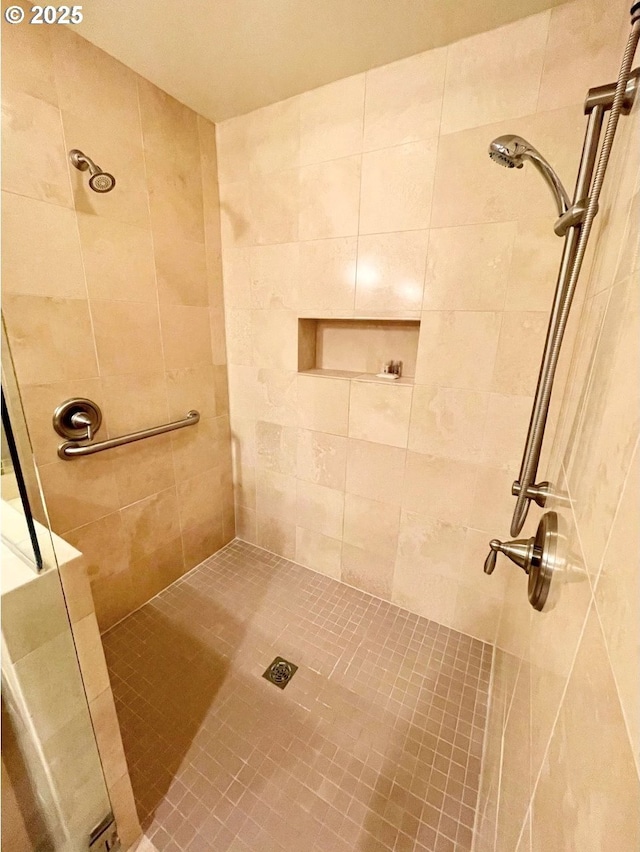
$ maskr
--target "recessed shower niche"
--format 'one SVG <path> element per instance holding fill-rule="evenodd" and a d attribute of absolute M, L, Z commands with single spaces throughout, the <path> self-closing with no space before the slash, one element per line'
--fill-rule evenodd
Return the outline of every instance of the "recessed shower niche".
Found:
<path fill-rule="evenodd" d="M 420 321 L 415 319 L 348 318 L 301 318 L 298 322 L 298 371 L 332 376 L 359 377 L 374 379 L 383 370 L 383 365 L 392 360 L 402 362 L 402 378 L 398 380 L 379 379 L 391 383 L 412 383 L 415 377 Z"/>

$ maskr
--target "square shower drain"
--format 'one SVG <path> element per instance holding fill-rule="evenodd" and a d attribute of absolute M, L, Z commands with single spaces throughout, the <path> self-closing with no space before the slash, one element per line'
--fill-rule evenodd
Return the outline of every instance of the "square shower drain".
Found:
<path fill-rule="evenodd" d="M 262 676 L 263 677 L 281 689 L 285 688 L 299 667 L 283 658 L 278 656 L 274 660 L 269 666 Z"/>

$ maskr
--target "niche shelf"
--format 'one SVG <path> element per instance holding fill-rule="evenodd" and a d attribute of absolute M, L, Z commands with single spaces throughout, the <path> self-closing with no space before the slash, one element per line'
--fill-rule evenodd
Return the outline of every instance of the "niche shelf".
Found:
<path fill-rule="evenodd" d="M 298 319 L 298 372 L 334 377 L 383 382 L 390 385 L 414 383 L 420 325 L 419 319 L 347 318 L 308 317 Z M 390 360 L 401 360 L 403 364 L 402 378 L 398 380 L 381 379 L 376 377 L 385 362 Z"/>

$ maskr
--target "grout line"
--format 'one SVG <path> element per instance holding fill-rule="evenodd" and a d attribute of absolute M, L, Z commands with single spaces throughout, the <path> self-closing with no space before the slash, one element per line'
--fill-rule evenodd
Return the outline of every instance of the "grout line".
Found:
<path fill-rule="evenodd" d="M 478 787 L 478 794 L 472 830 L 472 845 L 471 852 L 476 852 L 476 844 L 479 833 L 480 824 L 482 817 L 480 813 L 482 793 L 489 793 L 483 789 L 486 782 L 486 774 L 487 752 L 489 745 L 489 728 L 495 695 L 495 681 L 497 648 L 495 644 L 492 647 L 489 682 L 487 690 L 487 701 L 485 723 L 485 729 L 483 737 L 483 746 L 480 761 L 481 766 Z M 502 766 L 500 762 L 500 775 Z"/>
<path fill-rule="evenodd" d="M 540 767 L 538 771 L 535 775 L 535 780 L 530 786 L 530 807 L 532 806 L 545 764 L 547 761 L 548 754 L 563 707 L 568 687 L 572 677 L 576 660 L 581 647 L 587 623 L 589 619 L 594 603 L 593 596 L 591 596 L 576 644 L 576 646 L 563 689 L 558 701 L 557 709 L 540 762 Z M 532 703 L 530 706 L 530 716 L 533 710 Z M 534 779 L 534 774 L 532 771 L 530 779 Z M 530 730 L 532 730 L 532 726 L 530 722 Z M 531 752 L 531 760 L 534 756 Z"/>
<path fill-rule="evenodd" d="M 604 550 L 595 585 L 592 591 L 594 608 L 599 624 L 603 639 L 604 648 L 606 653 L 623 719 L 637 772 L 640 780 L 640 766 L 636 752 L 631 725 L 625 707 L 613 662 L 609 645 L 599 609 L 598 602 L 596 595 L 601 579 L 603 564 L 607 554 L 613 530 L 624 498 L 627 490 L 627 486 L 636 463 L 636 458 L 640 451 L 640 437 L 634 449 L 615 512 L 612 520 L 608 538 Z"/>
<path fill-rule="evenodd" d="M 624 725 L 637 776 L 640 782 L 640 768 L 636 751 L 636 746 L 633 739 L 633 733 L 627 713 L 625 711 L 625 704 L 623 701 L 615 670 L 612 663 L 611 655 L 597 602 L 594 597 L 593 604 L 593 608 L 597 618 L 602 637 L 602 641 L 609 666 Z"/>
<path fill-rule="evenodd" d="M 517 851 L 524 836 L 525 830 L 528 822 L 529 828 L 529 833 L 531 836 L 532 826 L 532 805 L 533 803 L 531 799 L 524 814 L 523 820 L 518 837 L 516 843 L 515 850 Z"/>
<path fill-rule="evenodd" d="M 360 261 L 360 239 L 361 233 L 360 229 L 361 221 L 362 199 L 363 174 L 364 158 L 364 145 L 366 116 L 367 86 L 368 73 L 365 72 L 364 76 L 363 95 L 361 136 L 359 156 L 360 160 L 359 190 L 358 201 L 358 219 L 356 241 L 356 264 L 354 276 L 353 309 L 355 314 L 357 310 L 358 276 Z"/>
<path fill-rule="evenodd" d="M 62 135 L 70 194 L 72 203 L 70 208 L 63 207 L 73 212 L 78 249 L 84 282 L 85 298 L 77 301 L 86 301 L 87 310 L 91 331 L 93 351 L 95 356 L 96 366 L 96 378 L 100 382 L 101 393 L 103 389 L 102 384 L 103 377 L 101 371 L 95 331 L 95 326 L 87 277 L 87 273 L 80 229 L 79 219 L 71 175 L 71 166 L 68 153 L 70 144 L 65 131 L 61 107 L 56 107 Z M 108 417 L 107 422 L 107 434 L 109 434 Z M 59 205 L 52 205 L 59 208 Z"/>
<path fill-rule="evenodd" d="M 634 469 L 634 461 L 639 454 L 640 441 L 639 437 L 631 454 L 631 459 L 626 473 L 623 479 L 616 507 L 612 517 L 606 541 L 604 545 L 600 562 L 594 574 L 594 579 L 592 582 L 589 570 L 587 573 L 591 582 L 592 590 L 595 600 L 595 595 L 598 587 L 602 572 L 604 561 L 607 555 L 613 532 L 625 494 L 628 482 Z M 574 524 L 578 532 L 577 520 L 573 511 L 574 502 L 570 501 Z M 565 478 L 565 482 L 567 482 L 566 472 L 563 467 Z"/>
<path fill-rule="evenodd" d="M 152 221 L 147 162 L 147 153 L 144 138 L 142 109 L 140 95 L 140 77 L 136 74 L 136 95 L 141 136 L 143 165 L 145 182 L 145 192 L 153 261 L 153 274 L 155 286 L 155 302 L 162 359 L 162 365 L 165 411 L 169 417 L 169 403 L 167 379 L 168 366 L 167 368 L 163 331 L 163 326 L 160 308 L 159 287 L 157 270 L 156 239 L 152 225 Z M 178 480 L 174 447 L 174 439 L 170 437 L 167 451 L 171 452 L 171 463 L 173 474 L 173 483 L 172 488 L 176 498 L 176 504 L 178 499 Z M 186 563 L 186 557 L 184 544 L 182 520 L 179 505 L 177 505 L 178 521 L 183 568 Z"/>
<path fill-rule="evenodd" d="M 148 604 L 155 600 L 174 586 L 182 581 L 191 574 L 199 569 L 212 557 L 210 556 L 197 565 L 190 569 L 157 593 L 147 601 L 142 604 L 120 619 L 101 634 L 101 637 L 108 635 L 114 628 L 121 624 L 132 615 L 142 609 Z M 236 542 L 242 540 L 234 538 L 211 556 L 217 556 L 228 549 Z M 251 543 L 247 543 L 255 547 L 259 547 Z"/>
<path fill-rule="evenodd" d="M 594 337 L 590 346 L 591 354 L 588 360 L 586 373 L 582 380 L 580 392 L 575 401 L 574 405 L 571 386 L 576 378 L 577 363 L 586 345 L 585 336 L 589 326 L 584 320 L 585 307 L 592 311 L 595 297 L 590 297 L 590 304 L 585 303 L 581 310 L 580 319 L 584 321 L 577 330 L 572 346 L 571 355 L 566 377 L 563 395 L 574 410 L 560 410 L 554 433 L 554 444 L 560 435 L 569 431 L 564 442 L 565 446 L 560 463 L 569 490 L 568 470 L 565 461 L 567 450 L 571 441 L 571 435 L 577 435 L 581 430 L 592 383 L 596 359 L 608 311 L 611 289 L 606 293 L 606 300 L 596 328 Z M 571 456 L 576 448 L 575 443 L 571 447 Z M 571 427 L 569 428 L 568 418 L 571 417 Z M 573 460 L 569 457 L 570 467 Z"/>
<path fill-rule="evenodd" d="M 554 9 L 554 8 L 546 10 L 547 21 L 544 47 L 542 51 L 542 61 L 540 65 L 540 71 L 538 81 L 534 112 L 537 114 L 539 112 L 544 112 L 547 110 L 540 110 L 540 102 L 542 86 L 542 82 L 547 64 L 550 38 L 551 34 L 551 21 Z"/>
<path fill-rule="evenodd" d="M 445 88 L 443 85 L 443 97 L 438 137 L 434 135 L 399 143 L 363 150 L 360 155 L 378 152 L 442 138 L 446 138 L 475 131 L 503 126 L 506 119 L 490 121 L 484 124 L 475 124 L 471 126 L 444 133 L 441 132 Z M 256 172 L 241 180 L 219 181 L 220 186 L 247 184 L 254 180 L 262 180 L 284 172 L 317 167 L 341 160 L 357 157 L 359 154 L 350 154 L 316 162 L 304 164 L 263 172 Z M 583 98 L 554 108 L 541 110 L 535 109 L 513 117 L 511 120 L 520 122 L 544 115 L 566 111 L 577 108 L 583 109 Z"/>
<path fill-rule="evenodd" d="M 459 629 L 414 612 L 394 602 L 352 585 L 342 580 L 337 579 L 287 557 L 282 556 L 260 545 L 236 537 L 226 545 L 187 573 L 190 573 L 212 558 L 217 556 L 232 545 L 239 542 L 259 549 L 279 559 L 292 563 L 332 582 L 353 589 L 362 595 L 380 602 L 400 613 L 405 613 L 418 619 L 423 619 L 444 628 L 452 633 L 464 636 L 479 644 L 488 648 L 494 647 L 491 643 Z M 187 576 L 186 574 L 166 588 L 170 588 L 177 582 Z"/>

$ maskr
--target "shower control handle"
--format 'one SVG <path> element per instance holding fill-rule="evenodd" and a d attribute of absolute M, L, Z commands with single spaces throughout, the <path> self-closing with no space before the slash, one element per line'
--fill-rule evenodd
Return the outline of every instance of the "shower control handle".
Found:
<path fill-rule="evenodd" d="M 55 409 L 53 417 L 53 427 L 58 434 L 69 441 L 92 441 L 101 426 L 102 420 L 102 414 L 98 405 L 91 400 L 84 398 L 71 398 L 64 402 Z"/>
<path fill-rule="evenodd" d="M 555 572 L 564 570 L 566 566 L 566 558 L 561 555 L 559 546 L 560 538 L 558 531 L 558 515 L 551 510 L 542 516 L 535 535 L 528 539 L 522 539 L 505 542 L 493 538 L 490 543 L 490 551 L 484 563 L 484 573 L 491 574 L 494 570 L 498 553 L 505 554 L 528 575 L 528 599 L 534 609 L 541 611 L 547 602 L 551 581 Z"/>
<path fill-rule="evenodd" d="M 71 415 L 70 422 L 73 427 L 77 429 L 86 429 L 86 440 L 91 441 L 93 437 L 93 421 L 84 411 L 79 411 Z"/>
<path fill-rule="evenodd" d="M 491 550 L 484 564 L 484 572 L 488 574 L 492 573 L 495 567 L 497 554 L 499 552 L 504 554 L 510 558 L 514 563 L 521 567 L 528 575 L 533 557 L 533 553 L 535 542 L 535 536 L 525 540 L 524 539 L 507 542 L 502 542 L 497 539 L 491 540 L 490 545 Z"/>
<path fill-rule="evenodd" d="M 494 543 L 498 543 L 498 540 L 491 540 L 490 545 L 491 549 L 485 561 L 484 566 L 484 573 L 488 575 L 492 574 L 495 568 L 497 555 L 497 550 L 493 548 Z"/>

